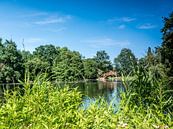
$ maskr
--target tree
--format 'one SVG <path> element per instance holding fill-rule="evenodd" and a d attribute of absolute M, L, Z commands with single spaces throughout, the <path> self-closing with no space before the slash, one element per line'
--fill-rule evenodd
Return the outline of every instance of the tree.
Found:
<path fill-rule="evenodd" d="M 73 51 L 71 51 L 66 48 L 61 48 L 60 51 L 59 56 L 55 61 L 53 67 L 53 71 L 54 79 L 56 79 L 58 81 L 76 81 L 82 79 L 84 79 L 84 75 L 83 66 L 82 58 L 79 52 Z"/>
<path fill-rule="evenodd" d="M 84 68 L 84 74 L 85 78 L 90 79 L 96 79 L 97 77 L 97 64 L 95 60 L 91 58 L 87 58 L 89 59 L 85 59 L 83 60 Z"/>
<path fill-rule="evenodd" d="M 97 64 L 98 72 L 99 75 L 101 75 L 101 74 L 110 70 L 112 70 L 111 60 L 110 62 L 109 57 L 109 55 L 103 50 L 99 51 L 97 51 L 96 56 L 94 58 Z"/>
<path fill-rule="evenodd" d="M 22 57 L 20 53 L 17 49 L 16 43 L 11 40 L 6 40 L 5 43 L 2 43 L 2 39 L 0 39 L 0 55 L 1 53 L 0 60 L 0 82 L 3 83 L 18 82 L 18 80 L 22 78 L 22 75 L 24 71 L 23 64 L 22 66 L 23 62 Z"/>
<path fill-rule="evenodd" d="M 32 54 L 28 51 L 22 50 L 23 51 L 19 51 L 22 56 L 22 59 L 24 62 L 25 63 L 32 58 Z"/>
<path fill-rule="evenodd" d="M 59 49 L 55 47 L 56 46 L 49 44 L 51 45 L 42 45 L 34 49 L 36 50 L 33 53 L 32 58 L 29 60 L 30 61 L 25 64 L 28 65 L 29 65 L 30 72 L 33 74 L 35 74 L 35 76 L 40 73 L 46 72 L 50 78 L 52 75 L 52 70 L 53 64 L 56 58 L 59 57 Z M 35 68 L 34 65 L 36 66 Z M 33 66 L 34 68 L 33 70 Z"/>
<path fill-rule="evenodd" d="M 146 58 L 143 57 L 138 60 L 138 65 L 142 66 L 144 68 L 148 67 L 147 66 Z"/>
<path fill-rule="evenodd" d="M 161 62 L 168 68 L 170 68 L 169 75 L 173 76 L 173 12 L 172 12 L 169 17 L 169 18 L 164 17 L 163 19 L 164 23 L 164 26 L 161 31 L 163 35 L 162 38 L 163 41 L 161 47 L 160 46 L 161 58 Z"/>
<path fill-rule="evenodd" d="M 133 74 L 133 66 L 137 64 L 137 62 L 135 56 L 130 49 L 124 48 L 123 48 L 120 53 L 117 57 L 117 58 L 114 59 L 115 67 L 116 65 L 116 70 L 120 70 L 119 71 L 124 73 L 126 75 Z"/>
<path fill-rule="evenodd" d="M 56 57 L 57 57 L 59 53 L 56 48 L 55 46 L 51 45 L 42 45 L 38 47 L 37 47 L 33 53 L 33 56 L 36 57 L 37 57 L 43 61 L 48 63 L 51 67 L 53 64 L 54 59 L 56 59 Z"/>
<path fill-rule="evenodd" d="M 155 57 L 150 47 L 148 47 L 147 56 L 146 55 L 146 60 L 149 66 L 156 64 L 155 63 Z"/>
<path fill-rule="evenodd" d="M 145 57 L 143 57 L 138 60 L 138 64 L 144 66 L 142 67 L 148 68 L 156 64 L 157 64 L 157 57 L 150 47 L 148 47 L 147 53 Z"/>
<path fill-rule="evenodd" d="M 30 76 L 31 81 L 32 80 L 38 75 L 42 73 L 44 73 L 48 72 L 49 73 L 50 72 L 49 67 L 49 66 L 48 62 L 43 61 L 39 58 L 38 57 L 34 57 L 34 58 L 29 59 L 25 64 L 27 70 L 29 70 Z"/>

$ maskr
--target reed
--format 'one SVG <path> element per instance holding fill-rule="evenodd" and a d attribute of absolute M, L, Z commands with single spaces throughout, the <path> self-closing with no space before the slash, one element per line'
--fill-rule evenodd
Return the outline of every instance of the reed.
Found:
<path fill-rule="evenodd" d="M 172 116 L 171 112 L 163 113 L 161 109 L 159 104 L 154 106 L 152 104 L 145 106 L 139 100 L 135 100 L 136 97 L 142 101 L 142 94 L 137 93 L 138 89 L 135 90 L 127 89 L 126 92 L 121 94 L 121 102 L 119 110 L 115 114 L 113 106 L 109 105 L 103 100 L 97 100 L 96 103 L 91 104 L 87 109 L 81 109 L 82 99 L 82 94 L 75 89 L 71 89 L 67 86 L 64 86 L 64 88 L 55 86 L 44 77 L 41 76 L 34 80 L 32 84 L 30 84 L 28 78 L 23 83 L 24 87 L 22 95 L 20 89 L 16 89 L 15 91 L 11 92 L 6 91 L 5 96 L 5 103 L 1 105 L 0 110 L 0 128 L 7 129 L 11 128 L 14 129 L 44 129 L 42 128 L 51 129 L 58 129 L 56 128 L 64 129 L 69 128 L 80 129 L 86 129 L 90 128 L 95 129 L 114 129 L 127 128 L 131 129 L 133 128 L 142 129 L 169 128 L 173 128 Z M 133 88 L 140 85 L 137 83 L 142 84 L 139 80 L 139 82 L 133 81 L 135 82 L 128 84 L 128 88 L 129 87 L 136 84 Z M 147 86 L 149 85 L 147 82 Z"/>

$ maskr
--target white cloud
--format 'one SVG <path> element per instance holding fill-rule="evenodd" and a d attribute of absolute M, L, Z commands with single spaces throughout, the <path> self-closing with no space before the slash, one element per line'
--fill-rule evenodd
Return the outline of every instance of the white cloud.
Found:
<path fill-rule="evenodd" d="M 95 48 L 102 47 L 110 47 L 114 46 L 121 47 L 125 47 L 131 44 L 130 43 L 128 40 L 120 41 L 115 40 L 110 38 L 102 38 L 100 39 L 94 39 L 82 41 L 82 42 L 87 43 L 89 43 L 90 46 Z"/>
<path fill-rule="evenodd" d="M 68 20 L 71 19 L 71 16 L 67 15 L 68 16 L 54 17 L 50 17 L 43 20 L 37 21 L 33 23 L 40 25 L 53 24 L 60 23 L 64 23 Z"/>
<path fill-rule="evenodd" d="M 56 19 L 48 19 L 40 21 L 34 22 L 35 24 L 42 25 L 48 24 L 59 23 L 64 23 L 64 20 L 62 18 L 58 18 Z"/>
<path fill-rule="evenodd" d="M 122 17 L 120 18 L 113 18 L 106 20 L 110 23 L 115 22 L 117 21 L 118 22 L 131 22 L 136 20 L 136 18 L 130 17 Z"/>
<path fill-rule="evenodd" d="M 125 29 L 126 26 L 123 24 L 119 26 L 118 25 L 118 29 Z"/>
<path fill-rule="evenodd" d="M 152 29 L 157 27 L 158 26 L 148 23 L 141 25 L 136 28 L 140 29 Z"/>
<path fill-rule="evenodd" d="M 124 22 L 131 22 L 136 20 L 136 18 L 127 17 L 123 17 L 120 19 Z"/>

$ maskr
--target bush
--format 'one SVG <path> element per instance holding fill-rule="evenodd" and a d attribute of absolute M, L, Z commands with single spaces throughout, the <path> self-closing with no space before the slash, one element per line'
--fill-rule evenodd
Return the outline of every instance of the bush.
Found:
<path fill-rule="evenodd" d="M 21 96 L 21 91 L 17 90 L 13 92 L 5 92 L 5 98 L 6 102 L 0 106 L 0 128 L 11 128 L 15 129 L 24 128 L 28 129 L 31 128 L 36 128 L 40 129 L 47 128 L 53 129 L 54 128 L 59 128 L 66 129 L 64 128 L 84 129 L 93 128 L 91 129 L 112 128 L 112 129 L 119 128 L 136 128 L 143 129 L 159 127 L 160 128 L 173 127 L 172 118 L 170 114 L 164 114 L 158 110 L 154 110 L 148 106 L 148 109 L 144 108 L 141 106 L 135 106 L 130 103 L 133 94 L 129 95 L 129 98 L 127 97 L 128 93 L 125 95 L 122 94 L 121 106 L 117 113 L 115 114 L 112 106 L 108 106 L 108 104 L 103 100 L 99 100 L 92 104 L 86 109 L 81 108 L 82 100 L 82 95 L 75 89 L 71 89 L 67 87 L 61 88 L 56 87 L 44 78 L 39 78 L 34 81 L 32 85 L 27 82 L 23 84 L 24 86 L 24 92 Z"/>

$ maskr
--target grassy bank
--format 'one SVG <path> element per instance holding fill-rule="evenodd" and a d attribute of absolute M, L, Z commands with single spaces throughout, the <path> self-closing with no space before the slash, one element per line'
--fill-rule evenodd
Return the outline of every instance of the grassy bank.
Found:
<path fill-rule="evenodd" d="M 130 103 L 132 98 L 122 94 L 121 106 L 119 110 L 116 114 L 113 111 L 112 107 L 107 105 L 103 100 L 89 106 L 88 110 L 83 110 L 80 106 L 82 102 L 82 95 L 75 89 L 69 89 L 68 87 L 62 88 L 55 87 L 48 81 L 42 78 L 38 78 L 33 82 L 32 89 L 30 84 L 26 82 L 24 84 L 25 87 L 21 96 L 21 90 L 17 90 L 13 92 L 6 92 L 5 97 L 6 102 L 1 105 L 0 110 L 0 128 L 6 129 L 10 128 L 15 129 L 38 129 L 44 129 L 42 128 L 53 129 L 60 128 L 64 129 L 69 128 L 80 129 L 89 129 L 87 128 L 98 129 L 102 128 L 106 129 L 111 128 L 113 129 L 118 128 L 135 128 L 139 129 L 166 128 L 173 128 L 173 121 L 170 113 L 163 114 L 160 110 L 156 110 L 151 107 L 145 108 L 141 105 L 142 106 L 136 106 Z M 133 94 L 129 95 L 133 97 Z"/>

